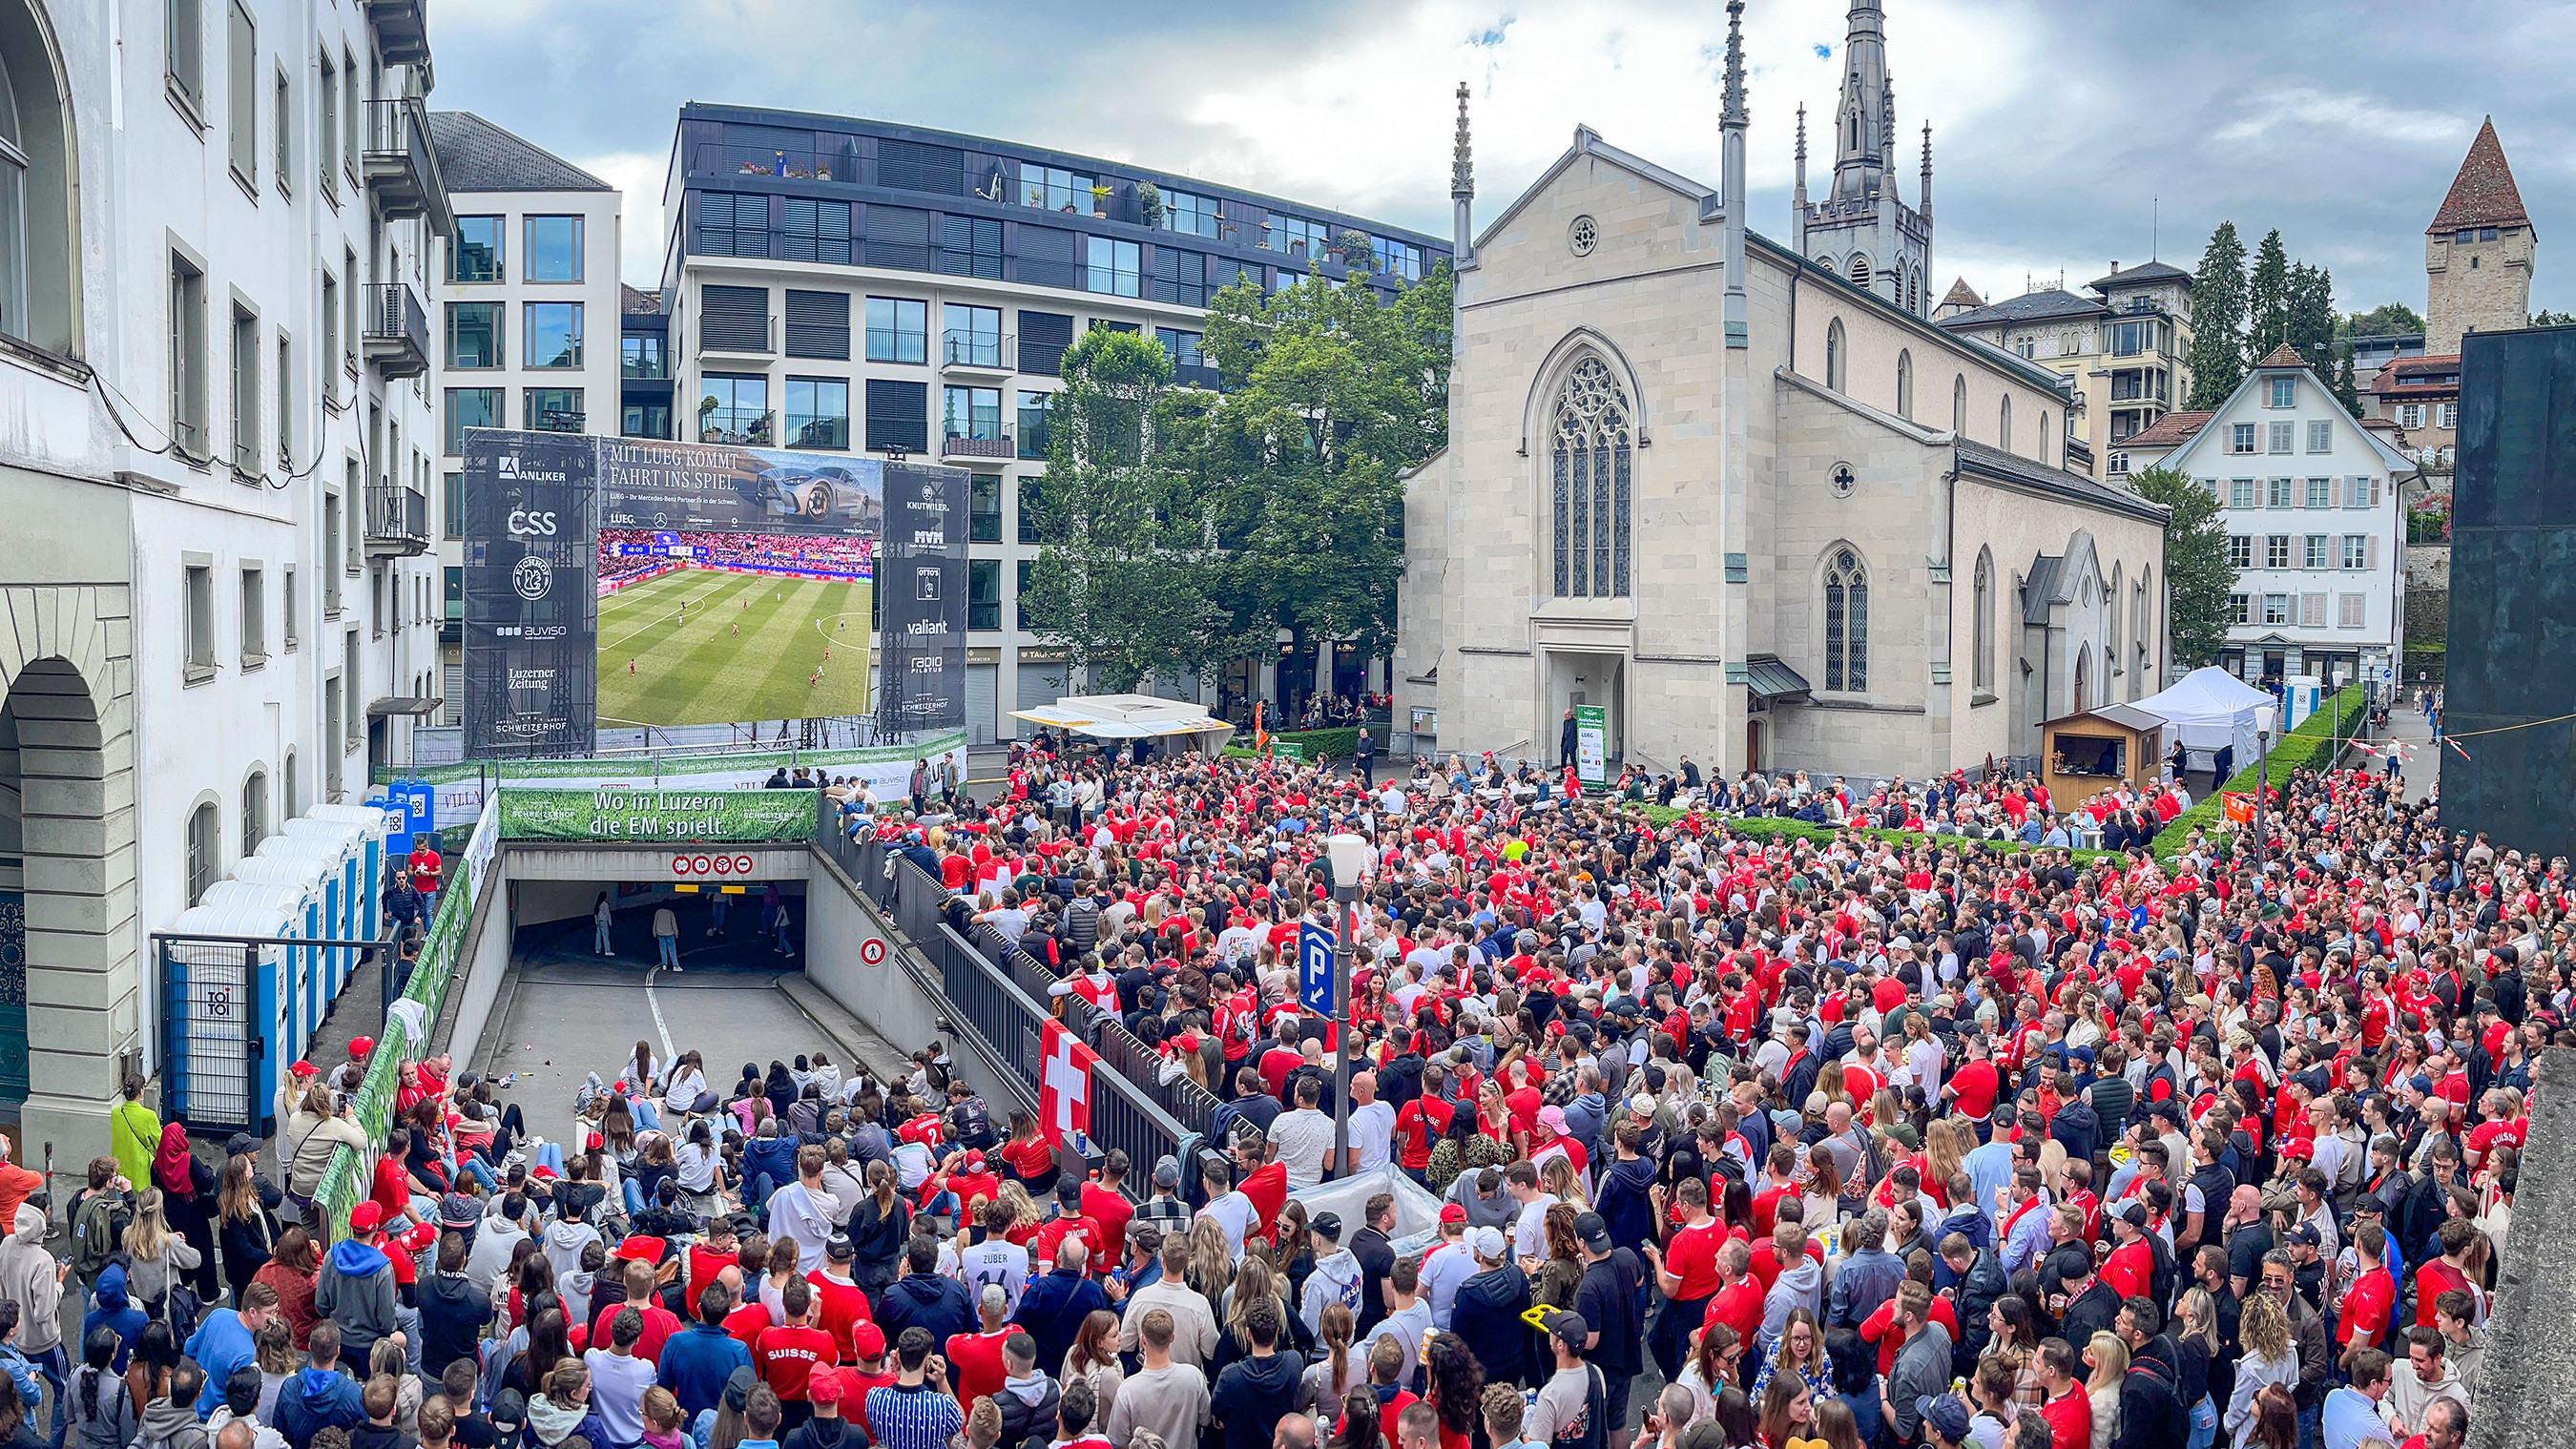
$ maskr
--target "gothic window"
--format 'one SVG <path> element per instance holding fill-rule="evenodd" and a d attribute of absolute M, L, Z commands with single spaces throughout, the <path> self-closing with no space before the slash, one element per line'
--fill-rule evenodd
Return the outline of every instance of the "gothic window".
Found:
<path fill-rule="evenodd" d="M 1632 475 L 1632 427 L 1629 402 L 1609 368 L 1597 358 L 1585 357 L 1575 365 L 1554 407 L 1552 456 L 1553 572 L 1554 595 L 1561 597 L 1624 597 L 1629 596 Z"/>
<path fill-rule="evenodd" d="M 1896 389 L 1896 413 L 1902 418 L 1911 420 L 1913 400 L 1913 371 L 1909 351 L 1900 351 L 1897 368 Z"/>
<path fill-rule="evenodd" d="M 1952 405 L 1951 431 L 1964 436 L 1967 391 L 1963 373 L 1954 377 Z"/>
<path fill-rule="evenodd" d="M 2051 438 L 2050 429 L 2050 415 L 2044 408 L 2039 417 L 2039 424 L 2037 432 L 2041 451 L 2039 461 L 2044 463 L 2048 461 L 2047 450 Z"/>
<path fill-rule="evenodd" d="M 2010 452 L 2012 445 L 2012 411 L 2010 398 L 2007 394 L 2001 401 L 1999 413 L 1999 422 L 1998 447 L 2005 451 Z"/>
<path fill-rule="evenodd" d="M 1826 627 L 1825 632 L 1825 689 L 1833 691 L 1865 692 L 1867 685 L 1868 588 L 1865 570 L 1854 550 L 1844 547 L 1834 553 L 1825 578 Z"/>
<path fill-rule="evenodd" d="M 1975 566 L 1973 589 L 1974 595 L 1972 686 L 1979 693 L 1991 693 L 1994 687 L 1995 595 L 1991 552 L 1982 549 Z"/>
<path fill-rule="evenodd" d="M 1844 329 L 1838 317 L 1829 320 L 1826 338 L 1825 365 L 1825 383 L 1828 388 L 1837 391 L 1844 391 L 1845 339 Z"/>
<path fill-rule="evenodd" d="M 1871 265 L 1867 254 L 1855 254 L 1850 265 L 1850 279 L 1856 286 L 1866 289 L 1871 285 Z"/>

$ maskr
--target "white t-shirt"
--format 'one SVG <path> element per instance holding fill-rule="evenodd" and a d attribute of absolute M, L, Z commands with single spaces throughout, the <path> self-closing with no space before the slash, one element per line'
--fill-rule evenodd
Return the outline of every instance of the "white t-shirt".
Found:
<path fill-rule="evenodd" d="M 1548 1255 L 1544 1224 L 1545 1211 L 1559 1200 L 1552 1194 L 1542 1192 L 1522 1208 L 1514 1224 L 1512 1246 L 1515 1256 L 1544 1258 Z"/>
<path fill-rule="evenodd" d="M 1267 1138 L 1278 1147 L 1278 1160 L 1285 1166 L 1288 1183 L 1293 1188 L 1317 1185 L 1322 1179 L 1323 1165 L 1333 1146 L 1334 1128 L 1333 1119 L 1315 1108 L 1299 1108 L 1282 1114 L 1274 1120 Z"/>
<path fill-rule="evenodd" d="M 1214 1220 L 1226 1235 L 1232 1258 L 1239 1263 L 1243 1254 L 1245 1240 L 1249 1229 L 1257 1219 L 1257 1210 L 1249 1198 L 1241 1191 L 1231 1191 L 1212 1200 L 1197 1216 Z"/>
<path fill-rule="evenodd" d="M 980 1302 L 983 1287 L 997 1284 L 1006 1291 L 1006 1317 L 1015 1312 L 1029 1277 L 1029 1253 L 1025 1246 L 1012 1244 L 1001 1238 L 992 1238 L 967 1247 L 958 1252 L 958 1274 L 969 1289 L 971 1301 Z"/>
<path fill-rule="evenodd" d="M 1373 1101 L 1367 1104 L 1351 1106 L 1348 1116 L 1349 1140 L 1358 1172 L 1368 1172 L 1384 1166 L 1390 1161 L 1396 1113 L 1393 1107 L 1382 1101 Z"/>

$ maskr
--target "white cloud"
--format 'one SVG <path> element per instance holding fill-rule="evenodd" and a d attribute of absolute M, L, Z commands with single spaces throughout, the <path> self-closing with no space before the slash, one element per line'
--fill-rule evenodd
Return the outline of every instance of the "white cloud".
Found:
<path fill-rule="evenodd" d="M 2384 98 L 2358 94 L 2334 94 L 2307 87 L 2297 87 L 2267 96 L 2248 114 L 2214 131 L 2213 140 L 2233 146 L 2267 139 L 2276 127 L 2333 128 L 2370 140 L 2438 149 L 2464 144 L 2474 133 L 2476 123 L 2464 117 L 2399 105 Z"/>
<path fill-rule="evenodd" d="M 622 194 L 621 239 L 621 280 L 645 290 L 658 290 L 662 273 L 665 247 L 662 195 L 670 161 L 666 152 L 624 152 L 571 159 L 574 164 L 616 187 Z"/>

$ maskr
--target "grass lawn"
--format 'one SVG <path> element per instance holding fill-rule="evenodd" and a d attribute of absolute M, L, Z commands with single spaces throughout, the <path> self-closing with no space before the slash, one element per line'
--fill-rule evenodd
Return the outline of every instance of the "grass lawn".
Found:
<path fill-rule="evenodd" d="M 602 598 L 599 607 L 598 714 L 601 724 L 677 725 L 866 714 L 870 636 L 870 584 L 681 569 Z"/>

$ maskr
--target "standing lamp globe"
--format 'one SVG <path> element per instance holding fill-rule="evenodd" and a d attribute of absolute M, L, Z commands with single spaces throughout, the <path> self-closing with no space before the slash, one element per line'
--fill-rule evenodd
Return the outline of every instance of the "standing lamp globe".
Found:
<path fill-rule="evenodd" d="M 1364 837 L 1343 831 L 1329 836 L 1324 844 L 1331 872 L 1335 938 L 1333 998 L 1334 1082 L 1334 1132 L 1331 1165 L 1336 1176 L 1346 1174 L 1349 1150 L 1348 1123 L 1350 1069 L 1348 1000 L 1354 951 L 1352 910 L 1358 896 L 1360 878 L 1372 867 L 1373 849 Z"/>

